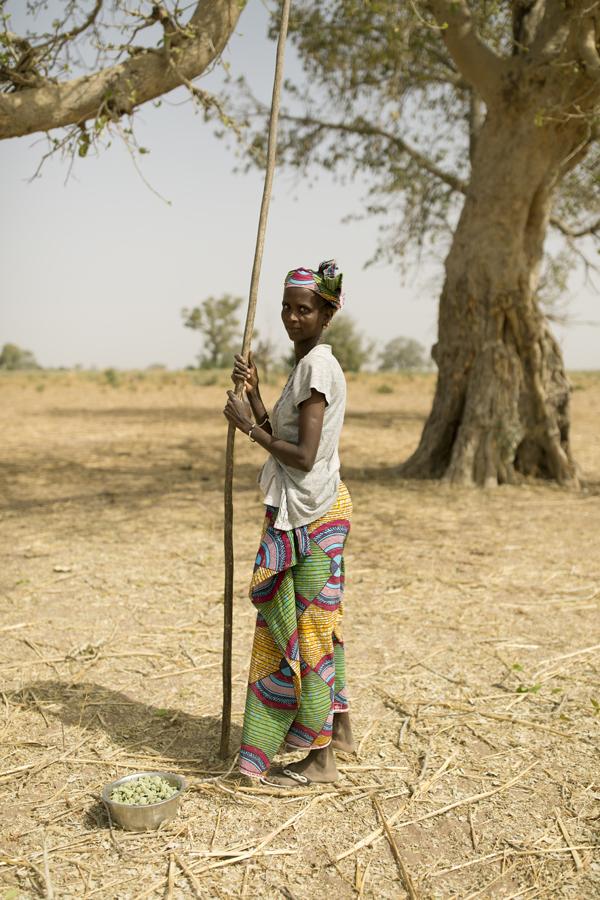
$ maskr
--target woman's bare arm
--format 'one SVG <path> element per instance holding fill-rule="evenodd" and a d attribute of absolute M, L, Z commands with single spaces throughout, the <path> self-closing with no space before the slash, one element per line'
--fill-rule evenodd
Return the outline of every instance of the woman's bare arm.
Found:
<path fill-rule="evenodd" d="M 313 388 L 310 396 L 300 406 L 298 445 L 279 439 L 265 429 L 255 425 L 252 429 L 252 438 L 277 459 L 285 464 L 304 472 L 310 472 L 314 465 L 321 437 L 326 400 L 324 395 Z M 253 423 L 250 414 L 250 404 L 235 397 L 233 392 L 229 390 L 227 404 L 224 413 L 228 421 L 247 434 Z"/>

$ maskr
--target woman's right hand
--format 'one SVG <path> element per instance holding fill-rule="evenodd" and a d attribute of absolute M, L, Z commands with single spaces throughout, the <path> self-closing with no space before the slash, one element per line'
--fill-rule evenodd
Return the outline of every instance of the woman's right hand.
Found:
<path fill-rule="evenodd" d="M 253 360 L 253 353 L 250 351 L 247 364 L 241 355 L 236 354 L 234 367 L 232 375 L 232 380 L 234 383 L 243 382 L 245 390 L 249 396 L 257 390 L 259 382 L 258 372 Z"/>

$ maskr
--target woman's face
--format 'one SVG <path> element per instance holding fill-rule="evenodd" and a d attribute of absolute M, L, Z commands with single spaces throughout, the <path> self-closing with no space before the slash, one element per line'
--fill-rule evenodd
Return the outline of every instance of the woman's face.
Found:
<path fill-rule="evenodd" d="M 300 342 L 319 337 L 324 326 L 331 320 L 333 311 L 317 293 L 307 288 L 301 287 L 286 287 L 283 296 L 281 318 L 290 339 L 295 342 Z"/>

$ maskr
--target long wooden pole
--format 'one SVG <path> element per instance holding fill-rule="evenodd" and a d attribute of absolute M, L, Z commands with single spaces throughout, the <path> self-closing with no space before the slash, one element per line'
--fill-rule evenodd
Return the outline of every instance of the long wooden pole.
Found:
<path fill-rule="evenodd" d="M 231 675 L 232 649 L 234 556 L 233 545 L 233 485 L 235 426 L 229 424 L 227 436 L 224 496 L 224 550 L 225 562 L 224 595 L 223 664 L 222 670 L 223 684 L 222 723 L 220 749 L 220 757 L 225 760 L 229 753 L 232 684 Z M 271 108 L 265 179 L 250 287 L 249 300 L 241 354 L 247 360 L 250 349 L 254 325 L 260 275 L 275 165 L 277 127 L 283 71 L 284 54 L 291 0 L 284 0 L 277 50 L 276 65 Z M 238 382 L 235 387 L 235 394 L 240 397 L 244 386 Z"/>

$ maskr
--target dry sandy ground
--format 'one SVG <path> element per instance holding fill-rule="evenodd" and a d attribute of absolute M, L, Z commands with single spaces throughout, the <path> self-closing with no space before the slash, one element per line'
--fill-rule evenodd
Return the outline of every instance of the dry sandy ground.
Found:
<path fill-rule="evenodd" d="M 107 377 L 45 372 L 0 379 L 0 670 L 3 694 L 0 715 L 0 899 L 42 896 L 96 898 L 256 898 L 314 900 L 361 897 L 382 900 L 407 896 L 407 880 L 380 825 L 379 801 L 418 899 L 600 898 L 600 713 L 600 379 L 575 375 L 573 446 L 588 478 L 588 490 L 577 494 L 537 483 L 485 491 L 397 481 L 388 470 L 414 449 L 433 394 L 433 376 L 362 376 L 349 382 L 349 408 L 341 446 L 344 477 L 354 499 L 355 515 L 347 553 L 346 639 L 353 722 L 360 745 L 358 756 L 337 756 L 342 777 L 335 787 L 277 794 L 239 782 L 232 767 L 239 738 L 254 613 L 245 595 L 263 515 L 255 480 L 263 451 L 243 438 L 237 441 L 234 720 L 229 761 L 218 759 L 222 601 L 222 476 L 225 430 L 222 415 L 224 381 L 206 385 L 194 374 Z M 104 785 L 123 774 L 151 769 L 181 772 L 189 784 L 174 822 L 157 832 L 140 835 L 116 830 L 112 839 L 100 794 Z M 264 390 L 270 404 L 278 394 L 276 386 Z"/>

